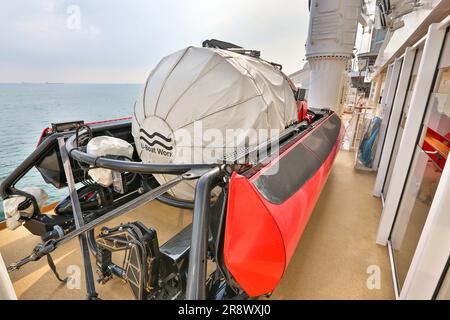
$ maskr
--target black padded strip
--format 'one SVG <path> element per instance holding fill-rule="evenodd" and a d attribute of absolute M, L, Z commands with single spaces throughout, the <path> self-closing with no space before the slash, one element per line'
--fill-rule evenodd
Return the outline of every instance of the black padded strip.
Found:
<path fill-rule="evenodd" d="M 307 137 L 306 137 L 302 143 L 305 146 L 310 150 L 319 158 L 322 163 L 326 160 L 330 152 L 331 152 L 332 146 L 324 132 L 322 126 L 315 130 Z"/>
<path fill-rule="evenodd" d="M 275 204 L 281 204 L 287 200 L 305 184 L 317 171 L 328 157 L 336 141 L 340 131 L 341 121 L 335 114 L 324 122 L 291 151 L 279 160 L 279 166 L 273 166 L 253 181 L 253 184 L 264 198 Z"/>
<path fill-rule="evenodd" d="M 336 115 L 334 114 L 322 125 L 323 131 L 327 137 L 329 142 L 330 142 L 334 145 L 339 134 L 341 129 L 341 119 Z"/>
<path fill-rule="evenodd" d="M 314 174 L 320 167 L 322 163 L 304 146 L 302 144 L 298 144 L 289 154 L 280 159 L 279 166 L 275 165 L 271 167 L 263 174 L 256 178 L 253 184 L 264 197 L 273 204 L 280 204 L 284 202 L 304 185 Z"/>

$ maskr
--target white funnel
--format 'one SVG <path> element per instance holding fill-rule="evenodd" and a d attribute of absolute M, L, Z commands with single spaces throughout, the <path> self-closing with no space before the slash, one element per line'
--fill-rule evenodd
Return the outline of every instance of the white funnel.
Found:
<path fill-rule="evenodd" d="M 308 105 L 313 108 L 338 110 L 339 104 L 339 98 L 342 86 L 342 77 L 348 60 L 352 58 L 361 6 L 361 0 L 311 0 L 311 6 L 309 32 L 307 44 L 306 55 L 311 67 L 310 88 Z"/>

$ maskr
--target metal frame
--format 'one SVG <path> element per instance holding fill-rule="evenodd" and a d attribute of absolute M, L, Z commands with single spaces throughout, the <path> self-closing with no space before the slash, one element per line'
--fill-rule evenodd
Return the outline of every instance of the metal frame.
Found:
<path fill-rule="evenodd" d="M 208 233 L 208 229 L 209 214 L 211 210 L 211 190 L 215 187 L 214 183 L 221 175 L 221 169 L 217 167 L 211 170 L 200 178 L 197 184 L 195 192 L 195 197 L 193 217 L 191 245 L 190 250 L 187 281 L 186 296 L 186 300 L 202 300 L 206 299 L 207 256 Z"/>
<path fill-rule="evenodd" d="M 399 293 L 400 291 L 398 285 L 396 270 L 395 264 L 395 260 L 393 254 L 392 245 L 390 241 L 389 240 L 387 244 L 388 250 L 389 260 L 391 268 L 391 274 L 393 282 L 394 292 L 396 300 L 397 299 L 399 299 Z"/>
<path fill-rule="evenodd" d="M 57 142 L 66 178 L 73 210 L 76 229 L 61 238 L 38 245 L 31 255 L 10 266 L 9 271 L 18 269 L 25 264 L 31 261 L 35 261 L 52 252 L 58 247 L 77 237 L 79 238 L 84 267 L 87 295 L 87 299 L 98 299 L 97 295 L 87 239 L 87 232 L 92 230 L 97 226 L 128 212 L 155 199 L 160 199 L 165 193 L 183 180 L 199 180 L 197 184 L 195 201 L 192 205 L 194 210 L 192 238 L 189 267 L 187 299 L 206 299 L 206 266 L 208 235 L 208 217 L 211 210 L 210 195 L 213 188 L 217 185 L 224 173 L 224 165 L 214 164 L 147 164 L 139 162 L 123 161 L 90 155 L 77 146 L 77 137 L 87 133 L 87 130 L 81 130 L 80 134 L 73 134 L 67 138 L 67 134 L 56 134 L 50 139 L 45 140 L 0 186 L 0 195 L 6 197 L 13 194 L 22 194 L 23 192 L 14 188 L 13 185 L 30 170 L 39 159 Z M 176 174 L 177 176 L 169 182 L 149 191 L 126 203 L 85 224 L 73 174 L 71 159 L 100 168 L 110 169 L 122 172 L 131 172 L 145 174 Z M 185 207 L 187 203 L 182 202 L 171 199 L 166 199 L 172 204 Z"/>
<path fill-rule="evenodd" d="M 72 202 L 76 212 L 78 212 L 76 204 L 78 198 L 70 168 L 70 163 L 67 155 L 77 160 L 97 167 L 120 171 L 132 172 L 146 174 L 162 173 L 175 174 L 183 174 L 183 179 L 194 179 L 199 178 L 196 188 L 195 195 L 192 233 L 191 244 L 188 268 L 188 273 L 186 295 L 186 299 L 191 300 L 206 299 L 206 292 L 208 228 L 208 218 L 211 207 L 210 199 L 211 191 L 215 186 L 214 182 L 220 177 L 223 171 L 218 165 L 205 165 L 201 164 L 197 165 L 161 164 L 148 164 L 125 161 L 115 160 L 102 157 L 96 157 L 82 151 L 76 146 L 75 135 L 67 139 L 67 143 L 60 142 L 62 156 L 70 191 Z M 90 282 L 88 267 L 91 272 L 89 257 L 83 255 L 85 266 L 87 288 L 91 288 L 88 284 L 88 277 Z M 82 243 L 81 248 L 83 253 L 89 249 Z M 77 224 L 77 229 L 74 231 L 81 231 L 82 224 Z M 175 183 L 181 182 L 182 178 L 176 179 Z M 172 187 L 174 185 L 169 182 L 168 186 Z M 153 200 L 149 198 L 146 202 Z M 81 208 L 79 212 L 81 217 Z"/>
<path fill-rule="evenodd" d="M 217 165 L 205 172 L 206 168 L 211 167 L 211 165 L 190 165 L 199 172 L 198 176 L 194 173 L 188 173 L 183 176 L 186 178 L 199 179 L 196 187 L 193 217 L 193 222 L 191 243 L 189 261 L 186 294 L 186 299 L 191 300 L 206 300 L 207 255 L 208 233 L 208 220 L 211 209 L 211 191 L 217 184 L 217 180 L 221 177 L 223 172 L 222 168 Z M 108 168 L 115 168 L 124 171 L 124 168 L 120 166 L 124 161 L 105 159 L 105 160 L 97 158 L 72 148 L 73 136 L 66 145 L 66 147 L 74 158 L 79 159 L 86 163 L 94 163 L 97 167 Z M 126 167 L 138 173 L 146 173 L 154 168 L 159 174 L 162 165 L 158 164 L 152 165 L 137 163 L 132 164 L 126 163 Z M 171 165 L 168 170 L 172 173 L 177 172 L 184 172 L 189 165 Z M 145 166 L 141 170 L 139 166 Z M 88 264 L 91 262 L 85 260 Z M 82 247 L 83 252 L 86 250 Z M 203 171 L 199 169 L 203 167 Z"/>
<path fill-rule="evenodd" d="M 394 101 L 397 91 L 398 83 L 399 85 L 400 72 L 402 68 L 403 58 L 397 58 L 390 66 L 391 68 L 389 82 L 387 88 L 385 85 L 384 95 L 382 103 L 383 114 L 383 118 L 381 123 L 379 136 L 376 150 L 375 155 L 373 162 L 372 169 L 375 170 L 379 167 L 380 158 L 385 146 L 386 136 L 387 130 L 391 124 L 391 120 Z"/>
<path fill-rule="evenodd" d="M 383 150 L 379 164 L 377 176 L 373 193 L 373 195 L 378 197 L 381 196 L 389 167 L 389 165 L 394 165 L 393 163 L 389 164 L 396 139 L 396 137 L 401 118 L 410 78 L 413 68 L 416 52 L 410 48 L 407 48 L 404 58 L 398 83 L 398 86 L 392 109 L 390 125 L 388 126 Z M 386 199 L 386 195 L 383 195 Z"/>
<path fill-rule="evenodd" d="M 147 174 L 183 174 L 194 169 L 205 169 L 217 167 L 217 164 L 175 164 L 147 163 L 128 161 L 117 160 L 104 157 L 99 157 L 83 152 L 80 148 L 76 146 L 76 135 L 73 135 L 67 140 L 66 149 L 70 157 L 76 160 L 99 168 L 103 168 L 121 172 L 125 172 Z M 78 135 L 82 135 L 88 132 L 83 131 Z"/>
<path fill-rule="evenodd" d="M 73 213 L 76 229 L 79 229 L 85 225 L 77 191 L 70 161 L 65 145 L 65 141 L 62 137 L 58 139 L 58 143 L 68 187 L 73 210 Z M 84 233 L 79 235 L 80 249 L 82 254 L 84 267 L 87 297 L 88 300 L 97 299 L 98 295 L 95 289 L 95 284 L 90 257 L 88 244 L 86 234 Z"/>

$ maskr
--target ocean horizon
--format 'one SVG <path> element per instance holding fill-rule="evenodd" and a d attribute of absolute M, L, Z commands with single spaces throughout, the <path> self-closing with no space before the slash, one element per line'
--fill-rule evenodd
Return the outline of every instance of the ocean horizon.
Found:
<path fill-rule="evenodd" d="M 24 83 L 0 83 L 0 110 L 3 114 L 0 118 L 0 127 L 3 132 L 0 136 L 0 183 L 36 148 L 39 137 L 44 128 L 51 126 L 51 123 L 82 120 L 87 121 L 94 121 L 131 116 L 133 112 L 133 106 L 144 84 L 92 83 Z M 59 190 L 46 184 L 37 170 L 33 169 L 16 185 L 19 189 L 27 186 L 42 187 L 49 195 L 48 204 L 59 200 L 68 195 L 66 188 Z M 0 222 L 4 217 L 2 199 L 0 199 Z"/>

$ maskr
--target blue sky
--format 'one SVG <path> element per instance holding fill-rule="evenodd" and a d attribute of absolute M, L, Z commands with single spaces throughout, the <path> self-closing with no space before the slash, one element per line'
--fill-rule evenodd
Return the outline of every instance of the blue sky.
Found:
<path fill-rule="evenodd" d="M 287 74 L 294 72 L 303 67 L 309 15 L 306 0 L 189 0 L 181 1 L 167 0 L 163 1 L 145 0 L 112 1 L 100 0 L 0 0 L 0 82 L 39 82 L 106 83 L 143 83 L 151 70 L 163 56 L 190 45 L 201 45 L 203 40 L 213 38 L 230 41 L 248 48 L 261 49 L 263 58 L 283 64 Z"/>

